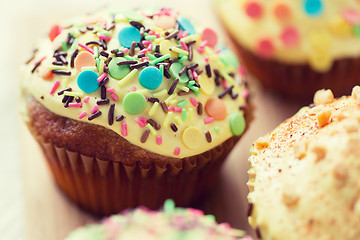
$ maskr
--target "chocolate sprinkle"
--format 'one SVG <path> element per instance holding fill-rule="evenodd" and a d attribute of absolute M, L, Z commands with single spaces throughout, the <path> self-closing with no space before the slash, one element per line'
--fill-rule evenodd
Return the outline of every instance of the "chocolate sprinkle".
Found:
<path fill-rule="evenodd" d="M 140 53 L 142 54 L 138 54 L 137 57 L 140 58 L 145 57 L 145 53 Z"/>
<path fill-rule="evenodd" d="M 70 65 L 72 69 L 73 67 L 74 69 L 74 61 L 79 52 L 79 51 L 77 48 L 73 53 L 71 57 Z"/>
<path fill-rule="evenodd" d="M 200 65 L 197 63 L 195 63 L 193 64 L 189 66 L 188 65 L 188 69 L 194 70 L 195 69 Z"/>
<path fill-rule="evenodd" d="M 87 45 L 93 45 L 91 44 L 100 46 L 103 44 L 101 42 L 95 41 L 90 41 L 85 44 Z"/>
<path fill-rule="evenodd" d="M 136 64 L 130 65 L 129 68 L 130 70 L 137 69 L 142 67 L 147 66 L 149 65 L 149 61 L 144 61 L 146 62 L 141 62 Z"/>
<path fill-rule="evenodd" d="M 40 66 L 41 62 L 40 60 L 39 62 L 37 62 L 31 72 L 32 73 L 34 73 L 36 69 Z"/>
<path fill-rule="evenodd" d="M 135 21 L 130 21 L 129 23 L 134 27 L 140 30 L 140 29 L 145 27 L 144 26 L 142 23 Z"/>
<path fill-rule="evenodd" d="M 153 103 L 158 102 L 159 102 L 159 99 L 158 98 L 150 97 L 149 96 L 148 101 Z"/>
<path fill-rule="evenodd" d="M 106 77 L 101 81 L 99 83 L 99 87 L 103 87 L 109 80 L 109 79 L 110 78 Z"/>
<path fill-rule="evenodd" d="M 173 122 L 170 126 L 173 131 L 176 132 L 178 131 L 178 128 L 177 127 Z"/>
<path fill-rule="evenodd" d="M 68 96 L 68 97 L 65 102 L 64 107 L 67 108 L 69 107 L 69 103 L 71 103 L 74 99 L 74 97 L 72 96 Z"/>
<path fill-rule="evenodd" d="M 141 50 L 145 48 L 145 47 L 140 40 L 139 42 L 138 40 L 137 44 Z"/>
<path fill-rule="evenodd" d="M 190 94 L 194 91 L 192 90 L 187 91 L 189 92 L 183 91 L 179 91 L 177 94 L 180 96 L 182 96 Z"/>
<path fill-rule="evenodd" d="M 62 100 L 62 103 L 65 103 L 67 101 L 70 96 L 65 95 Z"/>
<path fill-rule="evenodd" d="M 241 111 L 245 111 L 246 109 L 246 107 L 244 106 L 239 106 L 239 110 Z"/>
<path fill-rule="evenodd" d="M 101 99 L 106 99 L 106 87 L 105 86 L 101 86 Z"/>
<path fill-rule="evenodd" d="M 153 127 L 157 130 L 160 130 L 161 129 L 161 125 L 159 124 L 154 120 L 150 118 L 146 120 L 148 121 L 147 122 Z"/>
<path fill-rule="evenodd" d="M 255 230 L 257 238 L 262 239 L 261 232 L 260 233 L 260 228 L 258 227 L 256 227 L 256 232 Z"/>
<path fill-rule="evenodd" d="M 115 54 L 119 52 L 119 49 L 112 49 L 110 52 L 113 54 Z"/>
<path fill-rule="evenodd" d="M 170 73 L 165 69 L 164 70 L 164 76 L 168 79 L 172 78 L 171 77 Z"/>
<path fill-rule="evenodd" d="M 81 102 L 81 98 L 79 97 L 75 97 L 75 101 L 78 103 Z"/>
<path fill-rule="evenodd" d="M 225 95 L 230 94 L 231 96 L 232 90 L 234 86 L 230 86 L 232 87 L 229 87 L 223 91 L 223 92 L 218 95 L 218 96 L 221 100 L 224 96 L 225 98 Z"/>
<path fill-rule="evenodd" d="M 248 217 L 251 216 L 253 209 L 253 203 L 251 202 L 249 202 L 247 215 Z"/>
<path fill-rule="evenodd" d="M 110 57 L 105 61 L 105 65 L 108 66 L 110 62 L 113 58 L 114 57 Z"/>
<path fill-rule="evenodd" d="M 128 60 L 124 61 L 121 61 L 116 64 L 119 66 L 126 65 L 137 64 L 138 62 L 134 60 Z"/>
<path fill-rule="evenodd" d="M 187 72 L 188 76 L 190 80 L 194 80 L 194 77 L 191 69 L 188 69 Z"/>
<path fill-rule="evenodd" d="M 199 102 L 198 104 L 197 111 L 198 115 L 202 115 L 203 111 L 203 107 L 202 103 Z"/>
<path fill-rule="evenodd" d="M 109 104 L 110 100 L 108 99 L 102 99 L 97 101 L 97 105 L 104 105 Z"/>
<path fill-rule="evenodd" d="M 175 37 L 175 35 L 176 37 L 179 32 L 179 30 L 176 30 L 174 31 L 170 34 L 165 37 L 165 39 L 169 40 Z"/>
<path fill-rule="evenodd" d="M 206 64 L 205 69 L 206 67 L 206 72 L 208 77 L 211 78 L 212 74 L 211 69 L 209 64 Z"/>
<path fill-rule="evenodd" d="M 54 65 L 59 66 L 65 65 L 64 64 L 64 63 L 59 61 L 55 61 L 51 63 Z"/>
<path fill-rule="evenodd" d="M 65 91 L 72 91 L 72 88 L 68 88 L 64 89 L 60 91 L 57 93 L 59 96 L 63 94 L 64 94 Z"/>
<path fill-rule="evenodd" d="M 208 143 L 212 142 L 212 137 L 210 132 L 208 130 L 207 132 L 206 130 L 205 135 L 207 142 L 210 142 Z"/>
<path fill-rule="evenodd" d="M 142 135 L 140 141 L 142 142 L 140 143 L 145 143 L 149 135 L 150 131 L 148 128 L 146 128 Z"/>
<path fill-rule="evenodd" d="M 169 62 L 171 64 L 178 61 L 180 59 L 178 58 L 172 58 L 174 59 L 170 59 Z"/>
<path fill-rule="evenodd" d="M 90 121 L 100 116 L 102 113 L 101 111 L 98 111 L 88 117 L 89 122 Z"/>
<path fill-rule="evenodd" d="M 191 44 L 190 46 L 188 46 L 189 51 L 188 60 L 191 61 L 193 60 L 193 48 Z"/>
<path fill-rule="evenodd" d="M 38 51 L 38 49 L 34 49 L 33 52 L 32 56 L 25 62 L 25 64 L 29 64 L 35 57 L 35 56 Z"/>
<path fill-rule="evenodd" d="M 52 73 L 59 75 L 63 75 L 70 76 L 71 75 L 71 71 L 61 70 L 52 70 Z"/>
<path fill-rule="evenodd" d="M 107 57 L 105 58 L 109 57 L 109 53 L 105 52 L 106 51 L 101 51 L 100 54 L 102 56 Z"/>
<path fill-rule="evenodd" d="M 168 91 L 169 96 L 170 95 L 174 93 L 176 87 L 179 82 L 179 80 L 177 77 L 172 84 L 169 90 Z"/>
<path fill-rule="evenodd" d="M 114 119 L 114 115 L 115 105 L 114 103 L 110 105 L 108 115 L 108 123 L 110 126 L 113 125 Z"/>
<path fill-rule="evenodd" d="M 116 117 L 116 121 L 118 122 L 122 121 L 125 117 L 122 115 L 120 115 Z"/>
<path fill-rule="evenodd" d="M 158 53 L 154 53 L 154 56 L 158 58 L 164 56 L 162 54 Z"/>
<path fill-rule="evenodd" d="M 164 101 L 160 101 L 160 105 L 164 113 L 167 113 L 168 111 L 168 109 L 166 103 Z"/>
<path fill-rule="evenodd" d="M 137 42 L 133 41 L 130 48 L 129 53 L 130 56 L 134 56 L 135 52 L 136 43 Z"/>
<path fill-rule="evenodd" d="M 180 70 L 179 75 L 180 76 L 182 76 L 187 70 L 187 66 L 185 66 Z"/>
<path fill-rule="evenodd" d="M 238 93 L 234 94 L 235 93 L 231 92 L 231 97 L 234 101 L 239 95 Z"/>
<path fill-rule="evenodd" d="M 160 45 L 157 44 L 155 47 L 155 51 L 156 53 L 160 53 Z"/>

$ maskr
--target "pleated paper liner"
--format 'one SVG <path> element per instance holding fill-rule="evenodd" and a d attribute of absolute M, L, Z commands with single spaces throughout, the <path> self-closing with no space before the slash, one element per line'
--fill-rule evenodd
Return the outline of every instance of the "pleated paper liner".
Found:
<path fill-rule="evenodd" d="M 64 192 L 76 203 L 81 207 L 98 215 L 108 215 L 119 212 L 124 209 L 143 205 L 155 210 L 160 207 L 166 199 L 170 198 L 175 200 L 177 206 L 186 206 L 195 201 L 199 200 L 211 187 L 214 183 L 219 173 L 220 167 L 224 160 L 240 137 L 233 137 L 222 144 L 202 154 L 185 158 L 177 164 L 170 163 L 163 167 L 153 164 L 149 167 L 143 167 L 141 164 L 141 159 L 134 161 L 134 165 L 127 166 L 120 162 L 109 161 L 105 161 L 98 158 L 85 156 L 77 152 L 70 151 L 63 147 L 58 147 L 46 141 L 40 136 L 35 136 L 42 149 L 48 164 L 54 176 L 57 183 Z"/>
<path fill-rule="evenodd" d="M 306 104 L 312 102 L 312 99 L 315 92 L 320 89 L 331 89 L 336 97 L 351 93 L 351 89 L 356 85 L 360 84 L 360 56 L 356 58 L 347 58 L 339 59 L 334 61 L 332 67 L 329 71 L 323 73 L 314 71 L 309 64 L 294 65 L 274 60 L 269 60 L 261 58 L 256 55 L 242 46 L 237 44 L 240 56 L 244 65 L 250 73 L 254 75 L 263 85 L 267 89 L 272 90 L 287 98 L 290 98 Z"/>

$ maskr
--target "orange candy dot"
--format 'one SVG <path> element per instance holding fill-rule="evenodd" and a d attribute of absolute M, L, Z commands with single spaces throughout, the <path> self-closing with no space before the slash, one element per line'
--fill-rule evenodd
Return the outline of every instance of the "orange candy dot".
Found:
<path fill-rule="evenodd" d="M 80 72 L 82 67 L 89 67 L 97 65 L 94 57 L 90 52 L 84 51 L 85 52 L 81 52 L 76 58 L 74 63 L 75 65 L 76 70 Z"/>
<path fill-rule="evenodd" d="M 286 20 L 290 18 L 291 16 L 291 12 L 289 8 L 286 4 L 282 3 L 278 3 L 274 8 L 274 14 L 278 20 Z"/>
<path fill-rule="evenodd" d="M 217 99 L 210 99 L 206 102 L 205 109 L 206 113 L 211 117 L 212 117 L 216 120 L 223 120 L 226 118 L 227 114 L 227 112 L 226 107 L 224 103 L 221 99 L 215 98 Z"/>
<path fill-rule="evenodd" d="M 159 16 L 155 15 L 154 18 L 155 25 L 163 29 L 169 29 L 174 28 L 176 24 L 176 20 L 175 17 L 171 16 L 163 15 Z"/>
<path fill-rule="evenodd" d="M 61 28 L 61 27 L 57 25 L 53 25 L 48 34 L 49 39 L 52 41 L 60 34 L 62 29 Z"/>

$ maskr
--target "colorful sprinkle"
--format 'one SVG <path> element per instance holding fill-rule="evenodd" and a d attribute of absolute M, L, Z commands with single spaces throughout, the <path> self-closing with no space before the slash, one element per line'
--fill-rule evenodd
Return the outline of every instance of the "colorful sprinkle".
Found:
<path fill-rule="evenodd" d="M 174 155 L 178 156 L 180 153 L 180 148 L 178 147 L 176 147 L 174 151 Z"/>
<path fill-rule="evenodd" d="M 196 149 L 200 147 L 202 145 L 203 141 L 203 136 L 201 132 L 198 128 L 192 127 L 187 127 L 182 133 L 182 141 L 185 146 L 191 149 Z"/>
<path fill-rule="evenodd" d="M 238 136 L 242 134 L 244 132 L 246 125 L 245 119 L 243 115 L 237 112 L 235 112 L 230 115 L 229 120 L 230 129 L 232 133 L 234 136 Z"/>
<path fill-rule="evenodd" d="M 128 26 L 130 27 L 126 27 L 120 30 L 118 34 L 118 38 L 120 45 L 121 45 L 126 48 L 130 48 L 132 43 L 133 42 L 137 42 L 141 40 L 141 36 L 139 30 L 136 28 L 132 26 Z"/>
<path fill-rule="evenodd" d="M 205 118 L 204 121 L 205 124 L 209 124 L 215 121 L 215 118 L 213 117 L 207 117 L 209 118 Z"/>
<path fill-rule="evenodd" d="M 98 76 L 98 75 L 96 72 L 87 70 L 80 73 L 77 78 L 77 84 L 79 88 L 83 91 L 87 93 L 91 93 L 96 91 L 99 87 L 97 80 Z"/>
<path fill-rule="evenodd" d="M 121 129 L 121 134 L 124 138 L 125 137 L 128 135 L 127 125 L 128 124 L 124 122 L 123 124 L 122 122 Z"/>
<path fill-rule="evenodd" d="M 49 93 L 51 94 L 49 95 L 54 95 L 54 94 L 60 85 L 60 81 L 58 80 L 56 80 L 54 84 Z"/>
<path fill-rule="evenodd" d="M 157 145 L 161 145 L 162 143 L 162 136 L 158 135 L 156 137 L 156 143 Z"/>
<path fill-rule="evenodd" d="M 125 96 L 123 100 L 123 105 L 126 112 L 133 115 L 143 112 L 146 107 L 146 98 L 141 93 L 135 92 L 131 92 L 126 95 Z"/>
<path fill-rule="evenodd" d="M 159 87 L 162 82 L 162 80 L 163 76 L 161 72 L 158 68 L 149 66 L 143 69 L 140 74 L 139 79 L 140 84 L 145 88 L 152 90 L 153 90 Z"/>
<path fill-rule="evenodd" d="M 93 114 L 99 110 L 99 106 L 97 104 L 93 106 L 91 110 L 90 109 L 91 114 Z"/>
<path fill-rule="evenodd" d="M 263 11 L 262 6 L 259 2 L 253 1 L 249 1 L 245 6 L 245 11 L 247 15 L 251 18 L 257 19 L 261 18 L 262 14 Z"/>
<path fill-rule="evenodd" d="M 92 49 L 89 47 L 80 43 L 78 43 L 78 46 L 84 49 L 93 55 L 94 53 L 93 49 Z"/>
<path fill-rule="evenodd" d="M 80 119 L 84 118 L 87 114 L 86 112 L 82 112 L 78 117 L 78 119 Z"/>

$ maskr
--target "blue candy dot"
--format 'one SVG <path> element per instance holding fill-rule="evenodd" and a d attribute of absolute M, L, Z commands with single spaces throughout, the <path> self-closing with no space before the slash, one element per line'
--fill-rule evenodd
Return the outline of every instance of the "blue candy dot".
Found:
<path fill-rule="evenodd" d="M 158 88 L 160 85 L 162 81 L 163 77 L 161 72 L 158 68 L 154 67 L 150 66 L 152 67 L 147 67 L 142 70 L 139 77 L 139 81 L 141 85 L 145 88 L 152 90 Z"/>
<path fill-rule="evenodd" d="M 130 26 L 131 27 L 126 27 L 121 30 L 120 31 L 118 34 L 118 38 L 120 45 L 124 46 L 122 47 L 130 48 L 133 41 L 137 42 L 141 40 L 141 36 L 139 31 L 137 28 Z"/>
<path fill-rule="evenodd" d="M 323 5 L 322 0 L 303 0 L 303 8 L 305 12 L 309 15 L 313 17 L 319 16 L 323 11 Z"/>
<path fill-rule="evenodd" d="M 189 19 L 185 17 L 180 17 L 178 21 L 181 29 L 188 32 L 189 35 L 194 34 L 196 34 L 196 30 L 192 23 Z"/>
<path fill-rule="evenodd" d="M 79 88 L 83 91 L 87 93 L 91 93 L 95 91 L 99 88 L 99 84 L 97 80 L 98 76 L 99 75 L 95 72 L 90 70 L 87 70 L 80 73 L 77 78 L 77 84 Z"/>

